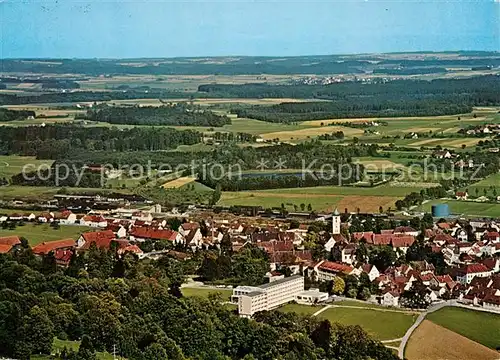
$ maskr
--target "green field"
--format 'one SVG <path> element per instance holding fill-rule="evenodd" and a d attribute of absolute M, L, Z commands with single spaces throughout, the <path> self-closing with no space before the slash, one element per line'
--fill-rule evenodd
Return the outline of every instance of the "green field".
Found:
<path fill-rule="evenodd" d="M 418 209 L 424 212 L 431 212 L 432 205 L 445 203 L 449 205 L 450 213 L 456 215 L 478 216 L 493 217 L 500 217 L 500 203 L 481 203 L 470 201 L 446 200 L 434 200 L 421 205 Z"/>
<path fill-rule="evenodd" d="M 187 297 L 197 296 L 206 298 L 207 297 L 211 294 L 220 293 L 223 299 L 229 301 L 229 299 L 232 294 L 232 290 L 224 289 L 215 289 L 209 288 L 211 289 L 200 288 L 182 287 L 181 290 L 182 294 Z"/>
<path fill-rule="evenodd" d="M 80 345 L 79 341 L 62 340 L 55 338 L 53 343 L 52 350 L 53 354 L 60 352 L 65 348 L 69 350 L 78 351 Z M 96 352 L 96 356 L 97 360 L 112 360 L 114 359 L 112 354 L 105 352 Z M 32 355 L 30 359 L 39 360 L 48 360 L 52 358 L 51 356 L 41 355 Z M 123 358 L 117 356 L 117 359 L 125 359 Z"/>
<path fill-rule="evenodd" d="M 496 173 L 478 182 L 471 185 L 466 188 L 468 190 L 469 196 L 475 196 L 477 195 L 481 196 L 485 195 L 486 190 L 486 196 L 493 197 L 496 191 L 496 196 L 500 196 L 500 173 Z"/>
<path fill-rule="evenodd" d="M 9 185 L 9 186 L 0 186 L 0 199 L 6 200 L 7 199 L 43 200 L 52 199 L 54 195 L 61 191 L 62 187 L 41 187 L 23 186 Z M 93 188 L 83 188 L 69 187 L 65 189 L 67 194 L 85 194 L 108 193 L 115 192 L 129 194 L 131 192 L 126 189 L 115 189 Z"/>
<path fill-rule="evenodd" d="M 302 202 L 307 207 L 309 203 L 314 211 L 331 211 L 337 206 L 340 212 L 347 208 L 349 212 L 356 211 L 357 206 L 362 211 L 378 211 L 381 205 L 385 210 L 390 207 L 394 208 L 394 203 L 397 199 L 402 198 L 413 191 L 420 191 L 422 187 L 416 187 L 410 184 L 409 186 L 395 185 L 397 186 L 384 185 L 373 187 L 325 186 L 302 188 L 293 188 L 262 190 L 258 191 L 223 192 L 219 205 L 230 206 L 236 205 L 245 206 L 261 206 L 264 208 L 280 208 L 283 203 L 288 211 L 293 211 L 295 204 L 299 209 Z"/>
<path fill-rule="evenodd" d="M 38 160 L 34 157 L 23 156 L 9 155 L 0 155 L 0 178 L 3 177 L 9 178 L 14 175 L 21 173 L 23 171 L 23 167 L 29 165 L 26 169 L 28 171 L 35 171 L 40 165 L 49 166 L 53 163 L 53 160 Z"/>
<path fill-rule="evenodd" d="M 323 308 L 323 306 L 315 306 L 303 305 L 294 303 L 290 303 L 285 305 L 284 305 L 279 308 L 278 311 L 285 312 L 293 312 L 302 315 L 312 315 Z"/>
<path fill-rule="evenodd" d="M 454 307 L 446 307 L 428 315 L 427 319 L 437 324 L 479 343 L 493 349 L 500 347 L 500 315 Z"/>
<path fill-rule="evenodd" d="M 343 308 L 330 308 L 317 316 L 328 320 L 346 325 L 359 325 L 372 336 L 379 340 L 389 340 L 399 338 L 403 336 L 419 315 L 415 314 L 398 312 L 387 312 L 365 309 Z"/>
<path fill-rule="evenodd" d="M 53 228 L 48 224 L 43 224 L 27 223 L 22 226 L 17 226 L 14 230 L 0 229 L 0 237 L 9 236 L 16 236 L 28 238 L 29 245 L 33 246 L 43 242 L 65 239 L 71 238 L 72 239 L 78 239 L 81 233 L 91 230 L 89 227 L 79 226 L 61 225 L 58 230 Z"/>

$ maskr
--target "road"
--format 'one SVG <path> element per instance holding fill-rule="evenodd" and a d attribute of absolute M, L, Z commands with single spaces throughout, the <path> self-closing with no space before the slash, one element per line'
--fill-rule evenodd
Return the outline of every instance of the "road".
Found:
<path fill-rule="evenodd" d="M 433 305 L 432 305 L 424 312 L 420 314 L 415 322 L 407 331 L 403 337 L 401 341 L 401 343 L 398 350 L 398 355 L 400 359 L 404 359 L 404 350 L 409 339 L 414 331 L 421 323 L 425 318 L 427 314 L 431 313 L 440 309 L 446 306 L 450 306 L 450 304 L 446 302 L 445 302 L 437 304 Z"/>

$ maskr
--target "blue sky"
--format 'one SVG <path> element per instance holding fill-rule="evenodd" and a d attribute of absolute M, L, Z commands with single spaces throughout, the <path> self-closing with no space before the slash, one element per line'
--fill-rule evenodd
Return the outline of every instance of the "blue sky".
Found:
<path fill-rule="evenodd" d="M 113 58 L 236 55 L 266 55 L 277 56 L 434 50 L 500 50 L 500 0 L 431 0 L 423 1 L 413 0 L 383 1 L 379 0 L 267 1 L 236 0 L 226 1 L 186 0 L 182 1 L 52 0 L 0 0 L 0 58 L 43 57 Z"/>

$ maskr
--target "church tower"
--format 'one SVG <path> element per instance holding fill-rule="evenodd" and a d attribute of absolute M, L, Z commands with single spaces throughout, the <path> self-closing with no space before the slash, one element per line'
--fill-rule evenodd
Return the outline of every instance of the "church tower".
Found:
<path fill-rule="evenodd" d="M 333 214 L 332 215 L 332 234 L 335 235 L 340 234 L 341 232 L 341 218 L 337 208 L 336 208 Z"/>

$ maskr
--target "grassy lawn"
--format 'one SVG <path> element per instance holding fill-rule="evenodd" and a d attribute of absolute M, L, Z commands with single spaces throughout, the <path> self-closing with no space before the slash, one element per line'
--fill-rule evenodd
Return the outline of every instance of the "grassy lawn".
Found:
<path fill-rule="evenodd" d="M 453 307 L 446 307 L 428 315 L 427 319 L 437 324 L 479 343 L 493 349 L 500 347 L 500 315 L 489 313 Z"/>
<path fill-rule="evenodd" d="M 75 351 L 78 351 L 80 345 L 79 341 L 62 340 L 55 338 L 53 343 L 52 352 L 55 353 L 62 351 L 65 348 Z M 96 355 L 97 360 L 113 360 L 113 355 L 107 352 L 97 352 Z M 41 355 L 32 355 L 30 359 L 39 360 L 48 360 L 52 358 L 49 356 Z M 124 359 L 124 358 L 117 356 L 117 359 Z"/>
<path fill-rule="evenodd" d="M 347 300 L 344 300 L 340 301 L 335 301 L 332 305 L 347 306 L 362 307 L 380 309 L 387 309 L 389 308 L 385 307 L 375 304 L 366 303 L 354 301 Z"/>
<path fill-rule="evenodd" d="M 300 209 L 300 204 L 306 204 L 306 211 L 309 203 L 314 211 L 333 211 L 337 206 L 340 212 L 346 208 L 351 212 L 355 212 L 358 206 L 361 211 L 369 211 L 378 212 L 380 205 L 385 209 L 389 207 L 394 208 L 395 201 L 413 191 L 420 191 L 422 187 L 408 186 L 398 186 L 382 185 L 377 187 L 322 186 L 317 187 L 295 188 L 275 189 L 255 191 L 227 192 L 223 192 L 222 197 L 219 204 L 226 206 L 238 205 L 245 206 L 261 206 L 264 208 L 280 208 L 283 203 L 289 212 L 294 210 L 294 204 Z"/>
<path fill-rule="evenodd" d="M 280 307 L 277 311 L 288 312 L 294 312 L 300 315 L 311 315 L 320 310 L 324 307 L 322 306 L 314 306 L 291 303 Z"/>
<path fill-rule="evenodd" d="M 224 289 L 214 289 L 198 288 L 182 287 L 181 290 L 182 294 L 187 297 L 197 296 L 202 297 L 207 297 L 211 294 L 216 293 L 220 293 L 223 299 L 229 301 L 229 299 L 232 294 L 232 290 Z"/>
<path fill-rule="evenodd" d="M 0 229 L 0 237 L 9 236 L 15 236 L 24 237 L 28 240 L 30 245 L 33 246 L 42 242 L 58 240 L 71 238 L 76 240 L 82 232 L 90 231 L 90 227 L 80 226 L 75 226 L 63 225 L 57 230 L 52 228 L 47 224 L 36 225 L 33 223 L 27 223 L 23 226 L 17 226 L 15 230 Z"/>
<path fill-rule="evenodd" d="M 346 325 L 359 325 L 372 336 L 379 340 L 388 340 L 402 337 L 417 318 L 417 314 L 410 314 L 391 312 L 385 312 L 365 309 L 343 308 L 330 308 L 317 316 L 328 320 Z"/>
<path fill-rule="evenodd" d="M 14 175 L 18 174 L 22 172 L 25 165 L 31 165 L 25 169 L 28 171 L 33 171 L 37 169 L 40 165 L 50 166 L 53 162 L 53 160 L 38 160 L 34 157 L 10 155 L 11 156 L 0 155 L 0 178 L 3 177 L 9 178 Z"/>
<path fill-rule="evenodd" d="M 466 188 L 468 191 L 470 196 L 475 196 L 477 195 L 481 196 L 485 195 L 485 191 L 486 191 L 487 196 L 494 197 L 494 189 L 496 189 L 497 196 L 500 195 L 500 173 L 496 173 L 476 183 L 471 185 Z M 476 188 L 477 190 L 479 192 L 476 192 Z"/>
<path fill-rule="evenodd" d="M 464 214 L 470 216 L 475 216 L 496 217 L 500 216 L 500 203 L 481 203 L 469 201 L 447 200 L 434 200 L 424 204 L 419 208 L 421 211 L 430 212 L 432 205 L 443 203 L 445 203 L 449 205 L 450 212 L 453 214 Z"/>

